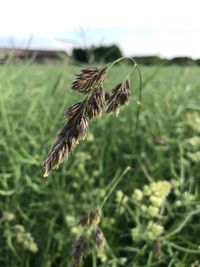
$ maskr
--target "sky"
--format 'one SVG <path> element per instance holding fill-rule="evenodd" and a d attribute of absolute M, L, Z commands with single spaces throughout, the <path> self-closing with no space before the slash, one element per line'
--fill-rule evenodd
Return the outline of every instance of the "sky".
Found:
<path fill-rule="evenodd" d="M 1 15 L 0 16 L 0 46 L 22 47 L 26 47 L 46 49 L 65 49 L 69 54 L 73 46 L 89 47 L 91 44 L 98 45 L 118 44 L 126 56 L 143 55 L 158 55 L 162 57 L 187 56 L 195 58 L 200 58 L 200 0 L 125 0 L 121 1 L 115 0 L 44 0 L 0 0 Z"/>

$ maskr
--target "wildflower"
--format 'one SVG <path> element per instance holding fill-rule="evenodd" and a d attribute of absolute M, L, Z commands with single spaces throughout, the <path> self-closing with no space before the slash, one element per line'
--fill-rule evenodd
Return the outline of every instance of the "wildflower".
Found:
<path fill-rule="evenodd" d="M 133 240 L 137 242 L 141 240 L 142 236 L 141 229 L 138 227 L 134 228 L 131 230 L 131 235 Z"/>
<path fill-rule="evenodd" d="M 142 211 L 145 212 L 147 211 L 147 206 L 143 204 L 143 205 L 140 206 Z"/>
<path fill-rule="evenodd" d="M 190 112 L 189 114 L 188 112 L 186 118 L 188 123 L 195 131 L 200 132 L 200 117 L 198 113 L 196 112 Z"/>
<path fill-rule="evenodd" d="M 176 188 L 174 191 L 174 192 L 176 196 L 180 196 L 181 195 L 181 191 L 180 190 Z"/>
<path fill-rule="evenodd" d="M 29 249 L 31 252 L 35 253 L 39 250 L 38 249 L 37 245 L 33 242 L 29 244 Z"/>
<path fill-rule="evenodd" d="M 150 184 L 150 187 L 152 191 L 156 196 L 164 198 L 170 193 L 171 187 L 171 183 L 167 181 L 157 181 L 159 182 L 154 182 Z"/>
<path fill-rule="evenodd" d="M 191 267 L 200 267 L 200 263 L 199 260 L 195 260 L 191 265 Z"/>
<path fill-rule="evenodd" d="M 14 230 L 17 232 L 25 232 L 25 229 L 23 225 L 18 225 L 17 223 L 14 227 Z"/>
<path fill-rule="evenodd" d="M 158 224 L 151 221 L 150 221 L 147 226 L 147 229 L 151 231 L 155 236 L 159 236 L 163 233 L 164 229 L 164 228 L 163 226 Z"/>
<path fill-rule="evenodd" d="M 151 188 L 149 187 L 151 186 L 145 185 L 144 184 L 143 191 L 143 192 L 145 196 L 149 196 L 152 192 Z"/>
<path fill-rule="evenodd" d="M 161 236 L 164 230 L 164 227 L 163 226 L 153 222 L 154 221 L 150 221 L 147 226 L 147 231 L 146 235 L 149 240 L 155 240 L 160 236 Z"/>
<path fill-rule="evenodd" d="M 175 202 L 175 206 L 178 207 L 182 206 L 182 201 L 178 200 L 176 201 Z"/>
<path fill-rule="evenodd" d="M 163 203 L 163 198 L 154 196 L 150 196 L 150 198 L 149 199 L 152 204 L 153 205 L 157 207 L 160 207 Z"/>
<path fill-rule="evenodd" d="M 159 211 L 158 207 L 153 206 L 149 206 L 147 211 L 150 217 L 157 217 L 159 213 Z"/>
<path fill-rule="evenodd" d="M 120 258 L 119 259 L 119 265 L 125 266 L 123 265 L 127 262 L 127 258 L 123 257 L 122 257 Z"/>
<path fill-rule="evenodd" d="M 87 142 L 88 142 L 92 143 L 94 140 L 94 135 L 92 133 L 88 133 L 87 138 Z"/>
<path fill-rule="evenodd" d="M 98 249 L 97 256 L 101 261 L 102 262 L 106 262 L 107 261 L 107 257 L 103 250 L 101 248 L 99 251 Z"/>
<path fill-rule="evenodd" d="M 148 231 L 148 233 L 147 231 L 145 235 L 146 239 L 147 240 L 154 241 L 156 238 L 152 232 L 150 231 Z"/>
<path fill-rule="evenodd" d="M 198 136 L 194 136 L 190 138 L 185 141 L 190 145 L 194 147 L 196 147 L 200 146 L 200 137 Z"/>
<path fill-rule="evenodd" d="M 75 226 L 71 228 L 71 233 L 77 236 L 81 233 L 81 231 L 80 227 Z"/>
<path fill-rule="evenodd" d="M 123 204 L 126 204 L 128 201 L 128 196 L 124 196 L 123 200 L 122 201 Z"/>
<path fill-rule="evenodd" d="M 173 187 L 174 188 L 178 188 L 179 186 L 179 181 L 178 181 L 174 179 L 171 181 L 171 183 Z"/>
<path fill-rule="evenodd" d="M 65 218 L 66 223 L 70 226 L 74 225 L 76 221 L 75 217 L 70 215 L 67 215 Z"/>
<path fill-rule="evenodd" d="M 14 236 L 16 237 L 16 241 L 21 244 L 26 249 L 34 253 L 38 251 L 38 249 L 37 245 L 34 240 L 34 239 L 30 233 L 25 232 L 25 229 L 23 225 L 15 225 L 14 228 Z"/>
<path fill-rule="evenodd" d="M 193 153 L 187 153 L 187 155 L 193 162 L 198 163 L 200 162 L 200 151 Z"/>
<path fill-rule="evenodd" d="M 1 218 L 5 221 L 8 221 L 9 222 L 14 220 L 15 218 L 15 214 L 14 214 L 10 212 L 4 211 L 3 214 L 3 218 Z"/>
<path fill-rule="evenodd" d="M 143 192 L 141 190 L 137 189 L 135 189 L 133 194 L 132 197 L 133 199 L 137 201 L 141 201 L 143 197 Z"/>
<path fill-rule="evenodd" d="M 121 190 L 117 190 L 119 191 L 116 191 L 116 202 L 120 203 L 122 200 L 124 195 L 122 191 Z"/>
<path fill-rule="evenodd" d="M 189 204 L 190 203 L 194 201 L 195 199 L 195 195 L 192 194 L 187 191 L 186 190 L 183 194 L 183 200 L 187 203 Z"/>

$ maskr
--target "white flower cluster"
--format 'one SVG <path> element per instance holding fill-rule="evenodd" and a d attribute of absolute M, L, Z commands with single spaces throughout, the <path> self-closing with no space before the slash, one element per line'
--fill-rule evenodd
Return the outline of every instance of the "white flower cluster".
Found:
<path fill-rule="evenodd" d="M 147 219 L 147 221 L 144 225 L 139 223 L 136 227 L 131 230 L 131 234 L 134 241 L 146 240 L 153 241 L 163 234 L 165 228 L 160 224 L 152 220 L 153 219 L 159 220 L 162 208 L 165 202 L 167 197 L 171 191 L 172 185 L 169 181 L 158 181 L 157 182 L 153 182 L 148 185 L 144 185 L 143 190 L 135 189 L 132 195 L 133 201 L 137 204 L 136 206 L 139 211 L 140 216 L 143 220 Z M 153 218 L 151 219 L 148 222 L 148 218 Z"/>
<path fill-rule="evenodd" d="M 16 225 L 15 224 L 14 229 L 16 240 L 19 243 L 24 247 L 24 249 L 28 250 L 34 253 L 38 251 L 38 249 L 37 245 L 34 240 L 34 239 L 31 234 L 31 233 L 26 232 L 24 226 L 22 225 Z"/>
<path fill-rule="evenodd" d="M 166 198 L 170 192 L 172 186 L 170 182 L 166 181 L 159 181 L 157 182 L 153 182 L 148 185 L 144 185 L 143 190 L 137 189 L 135 189 L 132 196 L 133 200 L 137 202 L 141 202 L 141 209 L 143 212 L 147 212 L 147 214 L 151 217 L 158 217 L 159 214 L 162 206 L 164 203 Z"/>
<path fill-rule="evenodd" d="M 80 235 L 82 231 L 82 227 L 79 225 L 77 225 L 77 220 L 74 216 L 70 215 L 68 215 L 65 217 L 65 221 L 67 225 L 67 227 L 69 227 L 71 234 L 76 236 Z"/>
<path fill-rule="evenodd" d="M 0 220 L 0 224 L 3 225 L 3 230 L 4 228 L 3 235 L 6 239 L 7 238 L 9 237 L 15 239 L 17 243 L 20 243 L 24 249 L 29 250 L 29 251 L 34 253 L 38 251 L 38 248 L 31 233 L 27 232 L 26 231 L 23 225 L 15 224 L 13 226 L 13 222 L 14 222 L 16 218 L 15 214 L 9 211 L 4 211 Z M 7 225 L 7 227 L 4 227 L 4 223 L 8 224 Z"/>
<path fill-rule="evenodd" d="M 198 132 L 200 132 L 200 117 L 198 113 L 196 112 L 189 112 L 188 114 L 187 112 L 186 118 L 188 125 L 190 125 L 193 129 L 194 130 Z"/>

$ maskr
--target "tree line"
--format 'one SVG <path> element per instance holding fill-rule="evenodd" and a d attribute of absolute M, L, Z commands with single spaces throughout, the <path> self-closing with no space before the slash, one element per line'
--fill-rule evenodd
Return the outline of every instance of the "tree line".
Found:
<path fill-rule="evenodd" d="M 123 54 L 119 47 L 116 45 L 112 45 L 108 46 L 92 46 L 89 48 L 85 49 L 78 47 L 79 48 L 74 48 L 72 52 L 72 58 L 76 61 L 83 63 L 99 62 L 103 62 L 107 63 L 108 62 L 113 61 L 123 56 Z M 152 65 L 178 65 L 183 66 L 196 65 L 200 66 L 200 59 L 193 59 L 189 57 L 175 57 L 171 59 L 163 58 L 156 56 L 152 55 L 154 56 L 135 56 L 131 57 L 134 58 L 138 64 L 143 65 L 149 66 Z"/>

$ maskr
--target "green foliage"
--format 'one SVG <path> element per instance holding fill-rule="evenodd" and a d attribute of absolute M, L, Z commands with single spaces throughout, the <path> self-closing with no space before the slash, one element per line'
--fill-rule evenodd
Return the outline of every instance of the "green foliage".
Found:
<path fill-rule="evenodd" d="M 119 47 L 115 45 L 111 45 L 109 46 L 94 46 L 88 49 L 76 48 L 73 49 L 72 54 L 73 59 L 80 62 L 87 63 L 91 61 L 91 60 L 95 62 L 110 62 L 122 57 L 122 53 Z"/>
<path fill-rule="evenodd" d="M 184 65 L 194 65 L 195 63 L 195 62 L 192 58 L 186 57 L 175 57 L 171 59 L 171 64 Z"/>
<path fill-rule="evenodd" d="M 47 63 L 42 66 L 27 63 L 1 66 L 0 71 L 0 167 L 0 230 L 1 234 L 0 245 L 0 266 L 19 267 L 59 267 L 70 266 L 73 242 L 82 230 L 76 221 L 77 215 L 90 212 L 104 203 L 101 221 L 101 229 L 106 239 L 105 249 L 92 249 L 85 261 L 84 266 L 113 266 L 176 266 L 199 266 L 199 228 L 200 209 L 199 204 L 200 184 L 199 179 L 200 143 L 199 139 L 200 129 L 200 83 L 198 79 L 198 68 L 163 67 L 158 69 L 151 67 L 143 67 L 143 98 L 139 128 L 136 136 L 134 137 L 135 117 L 137 105 L 134 101 L 120 113 L 118 117 L 105 117 L 92 123 L 87 138 L 83 140 L 66 161 L 45 180 L 43 176 L 42 164 L 62 121 L 64 111 L 70 104 L 80 100 L 80 95 L 70 92 L 70 85 L 74 76 L 80 69 L 74 66 L 60 63 Z M 126 76 L 129 66 L 121 65 L 112 69 L 107 84 L 111 87 Z M 137 94 L 138 81 L 135 74 L 132 81 L 133 93 Z M 128 165 L 131 169 L 117 182 Z M 107 197 L 112 188 L 112 194 Z"/>

